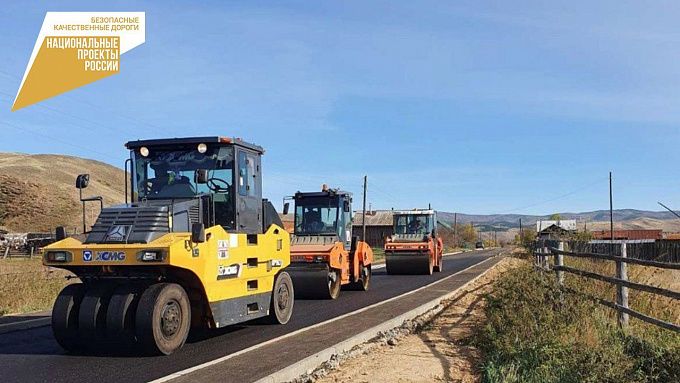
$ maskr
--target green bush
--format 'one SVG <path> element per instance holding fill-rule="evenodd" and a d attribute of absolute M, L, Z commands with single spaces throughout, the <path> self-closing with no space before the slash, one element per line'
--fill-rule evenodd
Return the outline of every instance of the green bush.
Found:
<path fill-rule="evenodd" d="M 608 310 L 580 296 L 564 292 L 557 287 L 553 274 L 538 272 L 528 265 L 505 273 L 486 297 L 487 303 L 486 309 L 487 321 L 475 337 L 474 343 L 483 351 L 485 358 L 482 368 L 484 382 L 523 382 L 680 382 L 680 338 L 674 334 L 648 339 L 642 339 L 623 334 L 612 320 Z M 572 284 L 577 290 L 579 286 Z"/>

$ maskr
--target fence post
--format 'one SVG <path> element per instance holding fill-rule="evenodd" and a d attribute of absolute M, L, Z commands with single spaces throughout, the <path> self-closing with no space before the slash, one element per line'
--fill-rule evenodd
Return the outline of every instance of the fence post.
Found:
<path fill-rule="evenodd" d="M 8 256 L 10 248 L 10 246 L 8 245 L 5 250 L 5 252 L 3 257 L 5 260 Z"/>
<path fill-rule="evenodd" d="M 628 308 L 628 287 L 618 284 L 617 287 L 617 304 L 622 307 Z M 624 281 L 628 281 L 627 272 L 627 263 L 618 261 L 616 263 L 616 277 Z M 618 310 L 618 320 L 620 328 L 626 329 L 628 325 L 629 319 L 629 314 Z M 621 244 L 621 258 L 627 258 L 627 245 L 624 240 Z"/>
<path fill-rule="evenodd" d="M 30 248 L 29 259 L 33 259 L 32 258 L 34 254 L 34 248 L 32 245 Z"/>
<path fill-rule="evenodd" d="M 549 267 L 547 259 L 548 259 L 548 255 L 550 252 L 548 247 L 546 246 L 543 247 L 543 248 L 541 260 L 541 265 L 542 269 L 547 270 L 549 270 Z"/>
<path fill-rule="evenodd" d="M 563 262 L 563 254 L 559 253 L 556 252 L 554 256 L 554 261 L 555 265 L 560 267 L 564 265 Z M 560 286 L 563 286 L 564 282 L 564 273 L 563 271 L 558 269 L 556 272 L 557 277 L 557 281 Z M 560 241 L 558 245 L 558 250 L 563 251 L 564 251 L 564 242 Z"/>

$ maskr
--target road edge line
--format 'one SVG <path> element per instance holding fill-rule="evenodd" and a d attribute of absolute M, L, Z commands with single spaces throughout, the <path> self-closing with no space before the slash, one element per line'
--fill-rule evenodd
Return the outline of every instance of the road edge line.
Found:
<path fill-rule="evenodd" d="M 51 315 L 50 317 L 46 317 L 27 320 L 12 322 L 4 324 L 0 324 L 0 334 L 4 334 L 16 331 L 26 330 L 34 328 L 42 327 L 50 325 L 51 321 Z"/>
<path fill-rule="evenodd" d="M 184 376 L 203 369 L 223 362 L 246 353 L 274 343 L 297 335 L 304 332 L 333 322 L 365 311 L 403 297 L 417 292 L 428 287 L 435 285 L 466 271 L 478 265 L 488 261 L 496 257 L 501 254 L 484 259 L 471 265 L 466 268 L 441 279 L 394 297 L 373 304 L 362 308 L 297 330 L 266 341 L 207 362 L 158 378 L 148 383 L 164 383 Z M 458 253 L 448 253 L 447 255 L 460 254 Z"/>

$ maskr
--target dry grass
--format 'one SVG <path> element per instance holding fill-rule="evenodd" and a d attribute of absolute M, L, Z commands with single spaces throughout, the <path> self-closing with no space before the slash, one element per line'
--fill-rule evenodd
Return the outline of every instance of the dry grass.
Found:
<path fill-rule="evenodd" d="M 485 353 L 483 381 L 488 382 L 667 382 L 680 380 L 680 335 L 631 319 L 630 331 L 621 332 L 616 325 L 615 312 L 577 294 L 566 293 L 557 286 L 555 274 L 537 271 L 532 267 L 523 267 L 508 272 L 499 279 L 487 299 L 487 321 L 475 342 Z M 567 287 L 611 300 L 615 291 L 606 284 L 576 276 L 565 275 Z M 662 318 L 678 309 L 675 305 L 647 298 L 645 294 L 631 294 L 630 300 L 634 308 Z M 615 266 L 602 262 L 570 258 L 566 265 L 604 274 L 612 275 Z M 631 279 L 650 277 L 649 271 L 640 271 L 637 267 L 630 270 Z M 649 304 L 647 311 L 640 309 L 644 304 Z"/>
<path fill-rule="evenodd" d="M 384 261 L 385 256 L 384 249 L 381 247 L 374 247 L 372 248 L 373 252 L 374 262 L 383 261 Z"/>
<path fill-rule="evenodd" d="M 62 270 L 44 267 L 38 257 L 31 259 L 6 259 L 0 260 L 0 315 L 37 311 L 50 309 L 58 293 L 68 282 L 64 277 L 70 273 Z"/>
<path fill-rule="evenodd" d="M 675 323 L 680 323 L 680 303 L 670 298 L 636 290 L 629 288 L 629 304 L 631 308 L 642 313 L 656 318 Z M 677 291 L 680 291 L 680 270 L 669 270 L 628 264 L 628 277 L 630 281 Z M 591 295 L 614 302 L 616 294 L 616 286 L 604 282 L 585 278 L 565 273 L 565 286 L 578 286 L 579 291 L 583 291 Z M 614 262 L 565 257 L 565 265 L 611 277 L 616 275 Z M 632 318 L 630 331 L 634 334 L 644 336 L 664 330 L 659 329 Z M 608 310 L 609 316 L 613 319 L 617 314 L 612 310 Z"/>

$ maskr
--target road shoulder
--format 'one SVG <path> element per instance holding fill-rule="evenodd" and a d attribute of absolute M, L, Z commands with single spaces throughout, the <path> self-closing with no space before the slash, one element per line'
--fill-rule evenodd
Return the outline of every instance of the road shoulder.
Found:
<path fill-rule="evenodd" d="M 320 383 L 330 383 L 351 381 L 358 382 L 394 382 L 397 376 L 399 382 L 431 382 L 436 381 L 459 382 L 480 382 L 480 376 L 477 368 L 481 360 L 481 356 L 478 350 L 469 344 L 468 340 L 484 320 L 484 295 L 491 290 L 493 281 L 502 273 L 522 262 L 514 258 L 505 258 L 478 279 L 464 287 L 452 298 L 442 303 L 445 308 L 439 313 L 433 316 L 425 315 L 417 319 L 409 326 L 404 326 L 369 342 L 356 347 L 349 352 L 334 359 L 313 372 L 299 378 L 299 382 L 313 381 Z"/>

